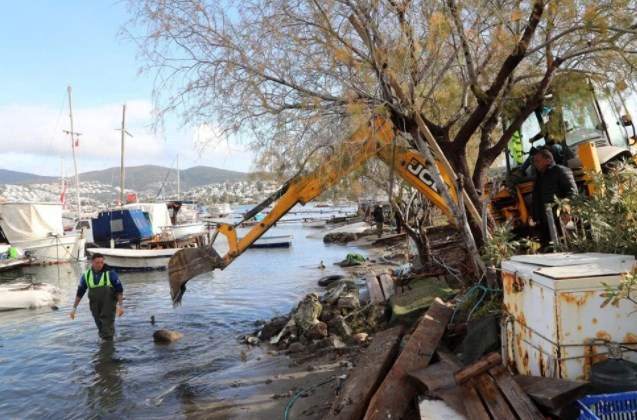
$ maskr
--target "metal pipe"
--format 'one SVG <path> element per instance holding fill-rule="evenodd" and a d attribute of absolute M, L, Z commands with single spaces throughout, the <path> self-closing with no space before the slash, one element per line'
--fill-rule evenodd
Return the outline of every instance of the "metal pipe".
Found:
<path fill-rule="evenodd" d="M 549 202 L 545 206 L 545 213 L 550 234 L 551 240 L 555 246 L 558 244 L 558 239 L 557 230 L 555 222 L 553 215 L 552 206 Z"/>

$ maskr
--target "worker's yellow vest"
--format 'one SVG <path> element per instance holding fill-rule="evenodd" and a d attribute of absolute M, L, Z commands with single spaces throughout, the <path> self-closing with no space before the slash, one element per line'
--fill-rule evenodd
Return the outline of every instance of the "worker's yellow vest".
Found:
<path fill-rule="evenodd" d="M 522 138 L 520 132 L 516 131 L 512 136 L 509 143 L 509 149 L 515 163 L 518 164 L 522 164 L 524 159 L 523 158 L 523 151 Z"/>
<path fill-rule="evenodd" d="M 93 270 L 89 269 L 84 274 L 88 289 L 106 286 L 112 287 L 112 284 L 110 280 L 110 275 L 108 270 L 102 273 L 99 281 L 97 286 L 94 281 Z"/>

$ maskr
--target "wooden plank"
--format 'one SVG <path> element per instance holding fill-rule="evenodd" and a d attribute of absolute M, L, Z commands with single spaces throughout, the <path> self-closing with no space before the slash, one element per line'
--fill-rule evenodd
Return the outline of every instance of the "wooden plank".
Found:
<path fill-rule="evenodd" d="M 392 365 L 398 352 L 400 341 L 404 333 L 404 329 L 401 325 L 381 332 L 375 335 L 370 345 L 362 355 L 353 371 L 348 377 L 344 386 L 334 401 L 332 405 L 329 417 L 333 419 L 348 420 L 358 420 L 363 416 L 370 400 Z"/>
<path fill-rule="evenodd" d="M 472 378 L 472 377 L 477 376 L 489 370 L 489 369 L 502 363 L 501 357 L 497 352 L 493 352 L 489 354 L 482 357 L 478 360 L 470 365 L 464 368 L 457 372 L 454 376 L 456 383 L 460 385 Z"/>
<path fill-rule="evenodd" d="M 495 381 L 503 395 L 505 396 L 509 404 L 513 409 L 520 420 L 543 419 L 544 417 L 537 407 L 533 403 L 530 398 L 526 395 L 522 389 L 513 379 L 504 366 L 499 365 L 490 369 L 489 372 Z"/>
<path fill-rule="evenodd" d="M 375 419 L 399 418 L 406 412 L 417 393 L 417 389 L 412 381 L 408 380 L 407 373 L 418 369 L 425 368 L 429 363 L 447 326 L 453 311 L 452 307 L 446 304 L 441 300 L 436 298 L 429 310 L 424 315 L 402 351 L 394 365 L 371 400 L 364 419 Z"/>
<path fill-rule="evenodd" d="M 516 418 L 507 403 L 504 397 L 500 392 L 493 379 L 486 372 L 472 378 L 472 381 L 481 398 L 491 415 L 495 419 L 514 419 Z"/>
<path fill-rule="evenodd" d="M 472 420 L 491 420 L 491 418 L 487 412 L 478 395 L 474 387 L 471 382 L 466 382 L 460 386 L 462 396 L 465 408 L 466 413 L 470 413 L 469 418 Z"/>
<path fill-rule="evenodd" d="M 573 401 L 591 392 L 592 388 L 590 383 L 556 378 L 551 378 L 529 376 L 519 375 L 512 378 L 533 401 L 542 407 L 552 410 L 558 410 Z"/>
<path fill-rule="evenodd" d="M 379 282 L 381 286 L 386 300 L 390 298 L 395 292 L 395 289 L 393 280 L 391 276 L 392 275 L 390 275 L 386 273 L 382 273 L 379 277 Z"/>
<path fill-rule="evenodd" d="M 442 399 L 459 413 L 466 416 L 465 406 L 460 388 L 455 382 L 453 375 L 457 368 L 453 365 L 443 362 L 439 362 L 422 369 L 410 372 L 408 374 L 411 380 L 414 381 L 420 393 L 426 392 L 428 396 Z"/>
<path fill-rule="evenodd" d="M 369 270 L 365 275 L 365 278 L 370 297 L 371 304 L 383 303 L 385 300 L 384 296 L 376 275 L 373 271 Z"/>

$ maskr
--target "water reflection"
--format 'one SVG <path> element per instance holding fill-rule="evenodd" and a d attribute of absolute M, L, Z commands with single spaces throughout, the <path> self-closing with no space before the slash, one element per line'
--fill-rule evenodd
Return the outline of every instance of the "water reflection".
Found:
<path fill-rule="evenodd" d="M 87 406 L 91 414 L 97 416 L 102 416 L 106 413 L 115 413 L 124 398 L 124 384 L 123 379 L 126 374 L 124 360 L 116 357 L 115 343 L 111 341 L 101 341 L 98 350 L 94 355 L 91 360 L 94 370 L 94 378 L 92 384 L 88 386 L 87 393 Z"/>

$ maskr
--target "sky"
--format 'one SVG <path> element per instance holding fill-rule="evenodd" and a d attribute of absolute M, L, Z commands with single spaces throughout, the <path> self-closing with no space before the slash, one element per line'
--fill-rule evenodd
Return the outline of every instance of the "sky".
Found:
<path fill-rule="evenodd" d="M 28 3 L 13 1 L 2 2 L 0 17 L 0 168 L 59 177 L 64 166 L 67 177 L 73 173 L 72 147 L 69 135 L 62 132 L 70 129 L 67 85 L 72 85 L 74 131 L 81 133 L 76 151 L 78 171 L 83 172 L 120 166 L 121 134 L 122 104 L 126 104 L 126 129 L 134 136 L 125 140 L 125 166 L 151 164 L 172 167 L 178 154 L 180 170 L 201 165 L 246 172 L 250 170 L 253 154 L 246 149 L 246 139 L 236 138 L 213 141 L 202 151 L 202 144 L 216 132 L 213 126 L 181 127 L 176 116 L 168 118 L 164 132 L 154 132 L 152 128 L 152 75 L 138 75 L 142 63 L 137 58 L 137 47 L 117 34 L 128 19 L 126 4 L 120 0 L 35 0 Z"/>

